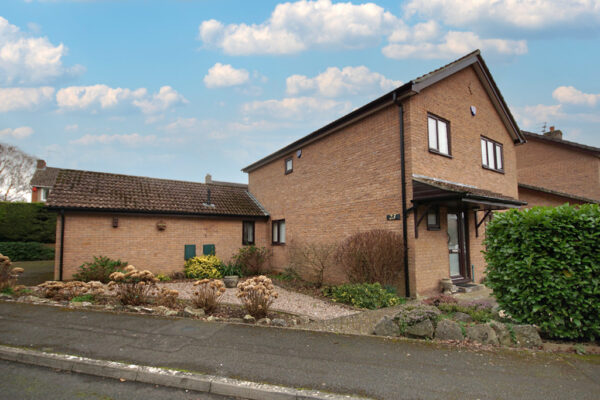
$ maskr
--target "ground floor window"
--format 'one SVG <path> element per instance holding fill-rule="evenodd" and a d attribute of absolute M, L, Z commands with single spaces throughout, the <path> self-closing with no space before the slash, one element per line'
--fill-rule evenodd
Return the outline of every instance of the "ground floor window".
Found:
<path fill-rule="evenodd" d="M 254 221 L 243 221 L 242 243 L 244 245 L 253 245 L 255 242 L 255 225 Z"/>
<path fill-rule="evenodd" d="M 272 243 L 275 244 L 284 244 L 286 239 L 286 233 L 285 220 L 276 220 L 272 222 Z"/>

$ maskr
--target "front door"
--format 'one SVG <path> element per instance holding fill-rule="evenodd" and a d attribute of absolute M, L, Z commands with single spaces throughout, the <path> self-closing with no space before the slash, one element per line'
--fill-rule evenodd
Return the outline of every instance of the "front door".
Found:
<path fill-rule="evenodd" d="M 448 212 L 447 217 L 448 240 L 448 244 L 450 271 L 450 278 L 455 282 L 464 282 L 470 280 L 470 272 L 468 266 L 467 245 L 466 241 L 467 233 L 467 225 L 465 220 L 466 216 L 464 212 Z"/>

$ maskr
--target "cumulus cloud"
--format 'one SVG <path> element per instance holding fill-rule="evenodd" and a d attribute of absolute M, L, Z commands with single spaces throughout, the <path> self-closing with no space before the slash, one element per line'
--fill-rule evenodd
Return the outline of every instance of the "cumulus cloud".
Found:
<path fill-rule="evenodd" d="M 204 78 L 205 87 L 211 88 L 226 87 L 240 85 L 249 81 L 249 73 L 244 69 L 236 69 L 231 66 L 232 65 L 217 63 L 209 69 L 207 74 Z"/>
<path fill-rule="evenodd" d="M 314 1 L 302 0 L 277 5 L 268 20 L 261 24 L 232 24 L 226 25 L 216 20 L 203 21 L 199 28 L 199 37 L 206 45 L 221 48 L 226 54 L 235 55 L 264 54 L 290 54 L 300 52 L 310 47 L 333 48 L 361 48 L 380 41 L 382 35 L 390 33 L 399 20 L 393 15 L 374 3 L 367 3 L 355 5 L 349 2 L 332 4 L 331 0 L 320 0 Z"/>
<path fill-rule="evenodd" d="M 46 86 L 45 87 L 33 88 L 0 88 L 0 112 L 4 112 L 22 110 L 28 110 L 33 109 L 42 104 L 53 100 L 54 88 Z"/>
<path fill-rule="evenodd" d="M 109 134 L 95 135 L 87 134 L 75 140 L 73 140 L 69 143 L 80 145 L 103 145 L 118 144 L 132 147 L 155 144 L 157 140 L 156 135 L 151 135 L 143 136 L 137 133 L 133 133 L 131 134 L 117 134 L 107 135 Z"/>
<path fill-rule="evenodd" d="M 62 44 L 54 45 L 45 37 L 33 37 L 21 31 L 17 26 L 10 24 L 7 19 L 0 17 L 0 79 L 6 84 L 26 84 L 44 82 L 58 78 L 66 74 L 79 72 L 83 67 L 77 66 L 70 68 L 65 67 L 62 62 L 62 58 L 67 54 L 67 48 Z"/>
<path fill-rule="evenodd" d="M 134 100 L 133 104 L 146 114 L 152 114 L 165 111 L 175 105 L 188 102 L 185 98 L 170 86 L 162 86 L 158 93 L 153 94 L 151 98 L 146 98 L 139 100 Z"/>
<path fill-rule="evenodd" d="M 295 97 L 293 98 L 286 98 L 279 100 L 274 99 L 262 101 L 255 101 L 247 103 L 242 106 L 242 111 L 247 114 L 266 115 L 270 117 L 282 119 L 294 119 L 301 120 L 308 116 L 313 116 L 317 114 L 325 114 L 329 116 L 333 115 L 346 113 L 351 110 L 351 106 L 350 102 L 341 102 L 330 99 L 324 99 L 312 97 Z"/>
<path fill-rule="evenodd" d="M 417 15 L 439 19 L 449 26 L 486 28 L 502 26 L 512 29 L 517 28 L 524 31 L 530 31 L 543 29 L 548 30 L 560 29 L 566 25 L 577 28 L 590 27 L 597 29 L 600 22 L 600 2 L 593 0 L 410 0 L 404 7 L 407 17 Z"/>
<path fill-rule="evenodd" d="M 27 126 L 24 126 L 12 129 L 11 128 L 7 128 L 0 130 L 0 137 L 12 137 L 17 139 L 21 139 L 29 136 L 34 133 L 34 131 L 31 127 Z"/>
<path fill-rule="evenodd" d="M 484 50 L 489 53 L 494 53 L 504 55 L 521 55 L 527 53 L 528 49 L 526 40 L 485 39 L 472 32 L 466 32 L 450 31 L 438 42 L 425 42 L 391 43 L 383 48 L 382 52 L 386 57 L 396 59 L 419 58 L 426 59 L 451 58 L 463 55 L 476 49 Z"/>
<path fill-rule="evenodd" d="M 286 91 L 288 95 L 297 95 L 303 92 L 315 92 L 322 96 L 331 97 L 336 97 L 344 95 L 377 94 L 391 90 L 396 87 L 400 86 L 402 82 L 389 79 L 383 75 L 369 70 L 366 66 L 359 66 L 355 67 L 349 66 L 341 69 L 336 67 L 329 67 L 326 71 L 312 78 L 302 75 L 293 75 L 287 78 L 286 83 Z"/>
<path fill-rule="evenodd" d="M 560 86 L 554 90 L 552 95 L 554 99 L 558 101 L 563 104 L 567 104 L 586 105 L 592 107 L 596 105 L 596 103 L 600 101 L 600 94 L 592 94 L 584 93 L 572 86 Z"/>

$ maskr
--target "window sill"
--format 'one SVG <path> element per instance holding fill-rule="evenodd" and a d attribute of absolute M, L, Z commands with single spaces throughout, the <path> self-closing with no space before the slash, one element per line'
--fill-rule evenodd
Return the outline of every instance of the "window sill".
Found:
<path fill-rule="evenodd" d="M 434 149 L 429 148 L 429 151 L 430 153 L 442 156 L 452 159 L 453 157 L 452 155 L 443 153 L 438 151 Z"/>
<path fill-rule="evenodd" d="M 286 244 L 284 243 L 272 243 L 273 246 L 283 246 Z"/>
<path fill-rule="evenodd" d="M 442 229 L 439 227 L 427 227 L 427 230 L 430 231 L 439 231 Z"/>
<path fill-rule="evenodd" d="M 502 174 L 505 174 L 505 171 L 503 169 L 499 170 L 500 169 L 495 169 L 488 167 L 484 165 L 482 165 L 482 168 L 486 170 Z"/>

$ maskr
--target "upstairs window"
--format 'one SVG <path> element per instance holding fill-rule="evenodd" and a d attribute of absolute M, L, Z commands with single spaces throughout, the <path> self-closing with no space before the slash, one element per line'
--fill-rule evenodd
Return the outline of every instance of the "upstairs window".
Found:
<path fill-rule="evenodd" d="M 242 244 L 245 245 L 253 245 L 255 242 L 255 225 L 254 221 L 243 221 Z"/>
<path fill-rule="evenodd" d="M 485 137 L 481 137 L 482 166 L 487 169 L 502 172 L 504 171 L 503 166 L 503 146 L 499 143 Z"/>
<path fill-rule="evenodd" d="M 449 122 L 439 117 L 429 114 L 428 117 L 428 134 L 429 150 L 432 152 L 448 156 L 450 156 L 450 137 Z"/>
<path fill-rule="evenodd" d="M 285 244 L 286 238 L 286 233 L 285 220 L 277 220 L 272 222 L 272 243 L 275 244 Z"/>
<path fill-rule="evenodd" d="M 49 189 L 47 188 L 41 188 L 40 191 L 40 201 L 46 202 L 47 201 L 47 197 L 49 192 Z"/>
<path fill-rule="evenodd" d="M 285 174 L 289 174 L 289 173 L 293 172 L 293 158 L 290 157 L 290 158 L 285 159 Z"/>

